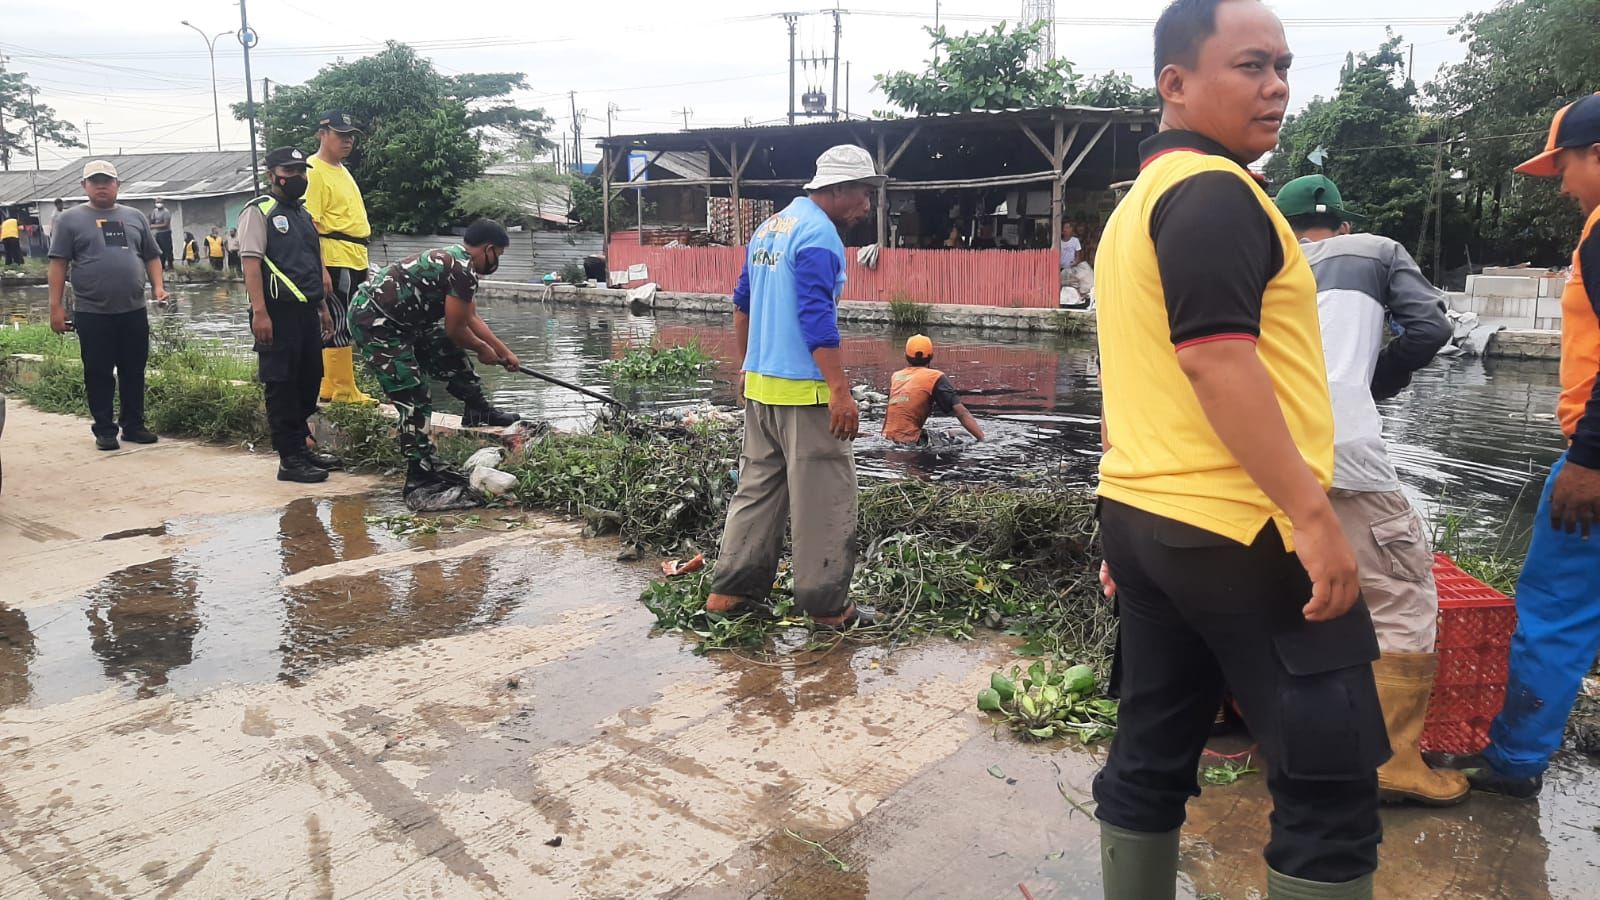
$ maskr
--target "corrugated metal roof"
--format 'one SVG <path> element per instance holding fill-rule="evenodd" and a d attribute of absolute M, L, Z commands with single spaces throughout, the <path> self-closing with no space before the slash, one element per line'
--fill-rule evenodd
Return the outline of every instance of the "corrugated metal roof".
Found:
<path fill-rule="evenodd" d="M 27 170 L 21 171 L 0 172 L 0 205 L 10 205 L 30 202 L 35 196 L 34 191 L 38 186 L 54 179 L 58 174 L 57 170 L 38 171 Z"/>
<path fill-rule="evenodd" d="M 28 200 L 48 201 L 59 197 L 69 201 L 86 199 L 80 183 L 83 165 L 94 158 L 108 160 L 116 167 L 121 183 L 120 197 L 127 199 L 163 197 L 176 200 L 254 192 L 254 188 L 249 151 L 207 151 L 203 152 L 142 154 L 83 157 L 68 163 L 35 188 Z"/>
<path fill-rule="evenodd" d="M 784 132 L 796 134 L 834 130 L 865 135 L 879 132 L 898 133 L 920 125 L 988 125 L 1020 121 L 1047 122 L 1059 117 L 1069 123 L 1077 121 L 1116 121 L 1157 123 L 1159 119 L 1159 110 L 1139 108 L 1102 108 L 1082 106 L 1062 106 L 1030 109 L 983 110 L 894 119 L 885 119 L 808 122 L 792 125 L 784 123 L 743 127 L 708 128 L 683 131 L 619 135 L 597 141 L 596 146 L 626 147 L 630 145 L 648 145 L 651 149 L 698 148 L 708 139 L 735 137 L 756 133 L 777 138 Z"/>

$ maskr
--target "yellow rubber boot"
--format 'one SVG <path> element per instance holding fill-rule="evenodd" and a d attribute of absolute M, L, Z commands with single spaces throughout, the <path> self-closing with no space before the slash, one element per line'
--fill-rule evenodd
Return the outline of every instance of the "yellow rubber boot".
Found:
<path fill-rule="evenodd" d="M 355 377 L 352 346 L 324 349 L 325 377 L 332 381 L 332 402 L 365 405 L 373 405 L 376 401 L 370 396 L 363 393 L 357 385 Z"/>
<path fill-rule="evenodd" d="M 1384 653 L 1372 666 L 1393 755 L 1378 771 L 1380 798 L 1385 803 L 1412 802 L 1430 806 L 1450 806 L 1466 800 L 1470 791 L 1467 779 L 1458 771 L 1432 769 L 1421 757 L 1418 743 L 1423 730 L 1437 667 L 1437 655 L 1429 653 Z"/>
<path fill-rule="evenodd" d="M 319 391 L 319 402 L 326 403 L 333 401 L 334 384 L 330 376 L 335 364 L 333 356 L 334 351 L 325 347 L 322 351 L 323 371 Z"/>

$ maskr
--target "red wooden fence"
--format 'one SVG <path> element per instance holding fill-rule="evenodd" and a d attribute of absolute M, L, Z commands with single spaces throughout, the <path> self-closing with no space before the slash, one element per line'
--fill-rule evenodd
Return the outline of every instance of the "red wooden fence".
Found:
<path fill-rule="evenodd" d="M 846 250 L 848 279 L 842 299 L 887 302 L 896 298 L 934 304 L 963 304 L 1002 307 L 1055 308 L 1059 301 L 1059 256 L 1054 250 L 967 250 L 881 249 L 876 271 L 858 264 L 854 247 Z M 636 241 L 614 239 L 608 249 L 608 265 L 613 272 L 641 264 L 648 266 L 649 279 L 667 291 L 730 294 L 736 284 L 747 253 L 743 247 L 678 247 L 640 246 Z"/>

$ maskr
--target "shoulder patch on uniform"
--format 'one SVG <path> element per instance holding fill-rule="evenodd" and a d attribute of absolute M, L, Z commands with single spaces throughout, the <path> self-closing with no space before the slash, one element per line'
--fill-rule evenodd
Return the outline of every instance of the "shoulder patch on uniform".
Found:
<path fill-rule="evenodd" d="M 272 217 L 272 225 L 281 233 L 287 234 L 289 230 L 289 221 L 287 216 L 283 215 L 277 215 Z"/>

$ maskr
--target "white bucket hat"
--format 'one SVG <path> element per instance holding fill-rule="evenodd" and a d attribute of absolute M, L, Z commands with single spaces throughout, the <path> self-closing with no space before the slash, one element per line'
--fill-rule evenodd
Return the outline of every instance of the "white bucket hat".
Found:
<path fill-rule="evenodd" d="M 885 182 L 887 177 L 877 173 L 872 156 L 864 149 L 855 145 L 839 145 L 826 150 L 817 160 L 815 178 L 803 187 L 806 191 L 814 191 L 842 183 L 861 182 L 877 186 Z"/>

